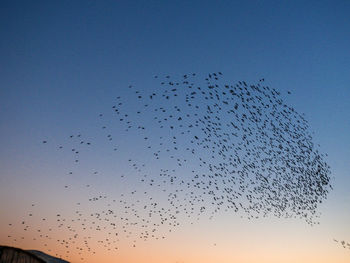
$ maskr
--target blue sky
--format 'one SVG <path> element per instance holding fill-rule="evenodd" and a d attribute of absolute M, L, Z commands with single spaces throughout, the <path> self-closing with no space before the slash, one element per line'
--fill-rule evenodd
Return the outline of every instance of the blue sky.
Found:
<path fill-rule="evenodd" d="M 10 200 L 14 198 L 13 189 L 20 181 L 31 182 L 35 185 L 40 178 L 53 188 L 45 174 L 52 170 L 58 171 L 60 165 L 54 152 L 43 150 L 39 144 L 43 138 L 59 141 L 73 131 L 87 130 L 92 134 L 96 114 L 109 108 L 112 102 L 112 96 L 127 95 L 126 89 L 131 83 L 144 92 L 152 91 L 153 75 L 179 75 L 195 72 L 203 74 L 216 71 L 223 72 L 226 80 L 233 82 L 241 80 L 253 83 L 264 77 L 268 85 L 284 92 L 290 89 L 292 93 L 287 102 L 306 115 L 314 134 L 315 142 L 319 143 L 323 152 L 328 153 L 328 159 L 334 178 L 334 190 L 322 207 L 324 227 L 336 236 L 350 240 L 350 230 L 348 224 L 350 217 L 350 167 L 350 86 L 350 25 L 348 17 L 350 10 L 350 1 L 218 1 L 2 1 L 0 15 L 0 146 L 0 197 Z M 350 255 L 340 249 L 344 261 L 349 259 Z M 50 160 L 39 168 L 36 167 L 45 159 L 43 155 Z M 136 102 L 130 99 L 130 107 L 137 107 Z M 27 185 L 20 185 L 25 193 Z M 20 214 L 21 210 L 14 210 L 13 214 Z M 16 203 L 21 207 L 21 197 Z"/>

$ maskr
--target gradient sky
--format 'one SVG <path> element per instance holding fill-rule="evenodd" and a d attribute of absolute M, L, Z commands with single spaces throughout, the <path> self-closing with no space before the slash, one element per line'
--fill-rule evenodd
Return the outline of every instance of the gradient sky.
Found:
<path fill-rule="evenodd" d="M 84 178 L 76 177 L 71 180 L 72 190 L 63 196 L 61 187 L 67 180 L 63 166 L 69 160 L 51 147 L 43 147 L 42 139 L 59 143 L 72 133 L 87 131 L 93 135 L 96 114 L 111 107 L 110 97 L 125 93 L 125 87 L 131 84 L 143 91 L 151 90 L 151 80 L 154 75 L 180 75 L 190 72 L 208 73 L 221 70 L 232 83 L 241 80 L 253 83 L 264 77 L 269 86 L 282 91 L 292 90 L 287 102 L 300 112 L 305 113 L 321 151 L 328 154 L 327 161 L 331 167 L 334 189 L 319 209 L 322 214 L 319 226 L 311 227 L 303 221 L 270 217 L 249 222 L 234 213 L 221 213 L 212 221 L 204 219 L 192 225 L 185 224 L 162 240 L 141 244 L 132 250 L 125 242 L 118 253 L 107 252 L 96 246 L 98 253 L 84 262 L 174 262 L 203 263 L 207 262 L 278 263 L 344 263 L 350 261 L 350 249 L 343 249 L 333 238 L 350 241 L 350 54 L 349 1 L 245 1 L 1 1 L 0 8 L 0 244 L 49 251 L 41 243 L 32 243 L 27 239 L 15 243 L 7 238 L 8 233 L 22 235 L 20 228 L 12 229 L 8 227 L 9 222 L 19 222 L 32 203 L 38 203 L 36 213 L 47 216 L 59 208 L 66 208 L 70 201 L 83 199 L 88 194 L 78 186 Z M 107 176 L 108 181 L 89 178 L 98 191 L 111 192 L 113 179 Z M 61 248 L 52 241 L 50 249 L 58 253 Z M 70 261 L 80 262 L 78 254 L 71 253 Z M 125 141 L 132 150 L 135 144 L 126 137 Z M 57 237 L 64 237 L 64 232 L 58 232 Z M 105 167 L 107 173 L 114 167 Z M 101 166 L 109 161 L 102 159 Z M 131 100 L 129 107 L 136 107 Z M 86 158 L 96 158 L 89 154 Z"/>

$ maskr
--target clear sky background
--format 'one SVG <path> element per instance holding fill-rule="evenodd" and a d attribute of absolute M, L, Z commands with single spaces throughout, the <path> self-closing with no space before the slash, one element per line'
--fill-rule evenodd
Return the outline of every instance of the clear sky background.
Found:
<path fill-rule="evenodd" d="M 11 229 L 8 222 L 19 222 L 32 203 L 38 203 L 36 212 L 45 216 L 61 207 L 69 210 L 67 204 L 73 200 L 79 200 L 88 195 L 79 185 L 86 178 L 74 177 L 70 182 L 73 190 L 62 195 L 62 186 L 67 183 L 65 166 L 67 156 L 58 155 L 56 149 L 42 146 L 43 139 L 59 144 L 72 133 L 88 131 L 92 135 L 97 114 L 110 108 L 112 96 L 124 95 L 126 87 L 131 84 L 146 92 L 151 89 L 153 75 L 180 75 L 193 72 L 204 73 L 220 71 L 233 83 L 240 80 L 253 83 L 264 77 L 269 86 L 284 92 L 293 91 L 286 101 L 298 111 L 305 113 L 321 151 L 328 154 L 327 161 L 331 167 L 334 190 L 320 208 L 320 225 L 311 227 L 303 221 L 270 217 L 248 222 L 234 213 L 221 213 L 212 221 L 204 219 L 192 225 L 185 224 L 162 240 L 149 242 L 132 249 L 126 243 L 117 254 L 96 247 L 97 253 L 85 262 L 190 262 L 301 263 L 350 262 L 350 250 L 342 248 L 333 238 L 350 242 L 350 26 L 350 1 L 237 1 L 0 1 L 0 232 L 0 244 L 11 245 L 48 251 L 42 244 L 30 242 L 28 238 L 16 243 L 6 237 L 10 234 L 22 235 L 20 228 Z M 98 191 L 111 192 L 111 179 L 99 180 L 90 178 Z M 79 256 L 73 251 L 69 260 L 80 263 Z M 53 241 L 49 246 L 52 251 L 61 250 Z M 131 153 L 135 143 L 124 139 L 128 143 Z M 130 108 L 138 106 L 130 100 Z M 109 162 L 103 158 L 101 165 Z M 64 231 L 56 234 L 64 237 Z"/>

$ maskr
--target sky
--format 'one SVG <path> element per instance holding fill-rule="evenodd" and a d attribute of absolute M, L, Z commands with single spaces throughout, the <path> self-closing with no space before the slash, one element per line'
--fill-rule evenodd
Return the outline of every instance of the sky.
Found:
<path fill-rule="evenodd" d="M 320 151 L 328 154 L 326 159 L 331 168 L 333 189 L 324 203 L 318 207 L 320 224 L 312 227 L 299 219 L 288 219 L 271 216 L 251 221 L 232 211 L 218 213 L 212 221 L 204 217 L 192 224 L 187 219 L 164 239 L 140 243 L 134 248 L 121 237 L 118 252 L 108 251 L 100 244 L 93 244 L 96 254 L 85 256 L 84 261 L 74 248 L 66 258 L 72 262 L 190 262 L 299 263 L 350 262 L 350 252 L 332 239 L 350 241 L 350 99 L 350 51 L 349 19 L 350 3 L 346 1 L 80 1 L 1 1 L 0 18 L 0 244 L 40 250 L 53 254 L 66 255 L 64 248 L 55 241 L 67 238 L 69 229 L 55 229 L 48 244 L 31 240 L 37 227 L 44 227 L 41 217 L 51 218 L 59 210 L 68 217 L 74 215 L 75 203 L 82 201 L 83 212 L 96 208 L 83 203 L 89 197 L 103 193 L 114 198 L 126 189 L 132 189 L 137 184 L 132 175 L 122 184 L 114 173 L 134 175 L 127 163 L 127 156 L 148 159 L 137 148 L 139 143 L 132 135 L 118 131 L 114 133 L 122 152 L 118 152 L 117 158 L 110 153 L 105 142 L 97 138 L 99 150 L 84 152 L 85 165 L 77 166 L 71 162 L 71 155 L 57 151 L 57 145 L 66 145 L 70 134 L 81 134 L 92 139 L 98 137 L 99 113 L 107 114 L 116 96 L 127 98 L 127 110 L 139 107 L 137 100 L 132 100 L 128 91 L 129 84 L 146 93 L 152 92 L 155 85 L 154 76 L 180 76 L 193 72 L 204 74 L 221 71 L 226 81 L 256 83 L 263 77 L 268 85 L 284 93 L 292 91 L 285 101 L 307 117 L 315 144 L 320 144 Z M 38 215 L 30 223 L 33 228 L 24 233 L 20 222 L 29 212 Z M 86 174 L 97 166 L 101 175 Z M 7 235 L 19 237 L 15 241 Z M 92 188 L 81 187 L 90 183 Z M 73 171 L 74 175 L 69 177 L 68 171 Z"/>

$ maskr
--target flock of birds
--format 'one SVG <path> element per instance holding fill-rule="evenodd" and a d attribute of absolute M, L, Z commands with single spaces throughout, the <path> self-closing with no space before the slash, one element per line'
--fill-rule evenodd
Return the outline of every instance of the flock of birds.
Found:
<path fill-rule="evenodd" d="M 193 223 L 203 217 L 211 219 L 219 212 L 233 211 L 250 220 L 268 216 L 283 218 L 301 218 L 311 225 L 318 224 L 318 205 L 324 201 L 332 187 L 330 183 L 330 168 L 323 155 L 314 144 L 307 120 L 292 107 L 285 104 L 280 92 L 265 85 L 263 79 L 252 85 L 243 81 L 233 84 L 225 83 L 221 71 L 206 75 L 202 78 L 195 74 L 187 74 L 178 78 L 155 76 L 156 85 L 152 90 L 130 86 L 124 90 L 125 96 L 116 96 L 114 105 L 110 105 L 110 110 L 96 115 L 100 124 L 95 138 L 89 138 L 85 133 L 75 133 L 69 136 L 66 142 L 57 146 L 59 151 L 69 151 L 77 168 L 68 172 L 69 176 L 79 176 L 79 167 L 85 166 L 81 153 L 99 148 L 108 149 L 108 158 L 114 164 L 122 163 L 129 168 L 127 174 L 116 170 L 114 176 L 122 185 L 125 180 L 125 187 L 112 194 L 102 193 L 74 203 L 75 214 L 61 212 L 48 218 L 41 218 L 42 224 L 35 228 L 28 223 L 30 217 L 40 217 L 31 212 L 22 220 L 23 230 L 36 229 L 37 235 L 31 237 L 45 243 L 52 239 L 66 249 L 65 254 L 55 255 L 67 258 L 73 249 L 77 250 L 83 261 L 88 252 L 94 253 L 94 242 L 108 250 L 119 250 L 119 241 L 129 239 L 133 248 L 137 242 L 165 238 L 167 233 L 186 223 Z M 54 234 L 58 228 L 70 232 L 68 238 L 55 240 Z M 103 178 L 104 173 L 97 167 L 89 173 Z M 94 185 L 87 184 L 83 188 L 93 189 Z M 44 144 L 49 146 L 51 141 L 43 140 Z M 68 183 L 62 190 L 66 191 L 70 187 Z M 14 241 L 19 238 L 9 235 Z"/>
<path fill-rule="evenodd" d="M 333 242 L 339 243 L 342 247 L 346 249 L 350 249 L 350 243 L 343 240 L 340 241 L 336 239 L 332 239 L 335 241 Z"/>

